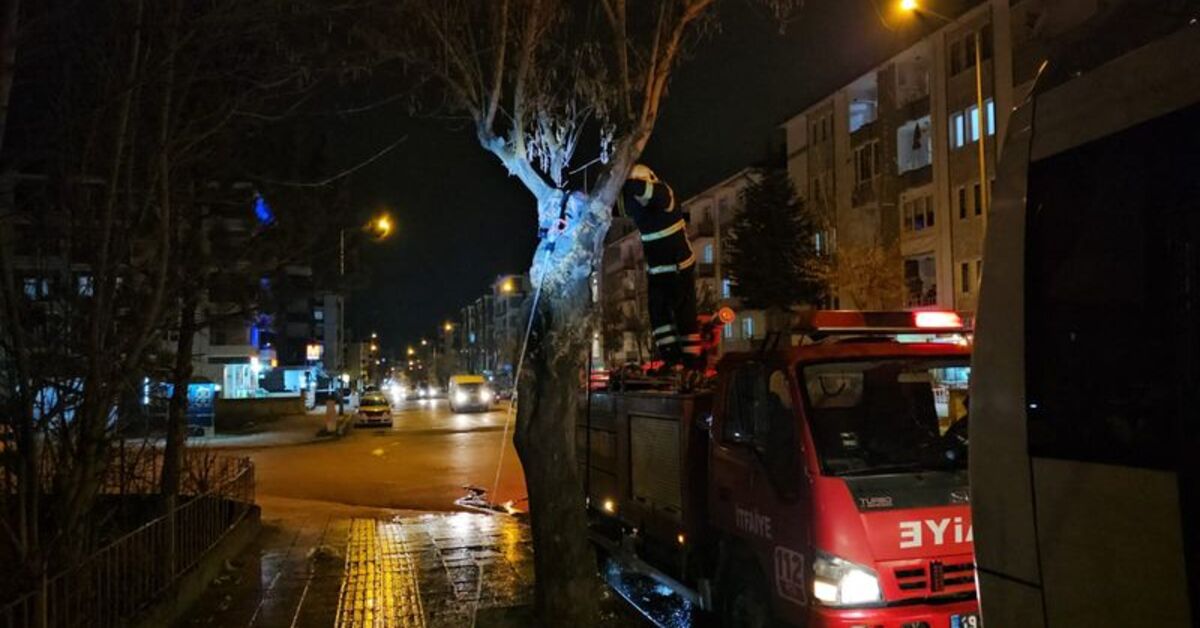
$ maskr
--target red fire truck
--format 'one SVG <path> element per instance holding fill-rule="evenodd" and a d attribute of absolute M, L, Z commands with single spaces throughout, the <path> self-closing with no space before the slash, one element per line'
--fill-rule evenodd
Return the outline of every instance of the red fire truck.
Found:
<path fill-rule="evenodd" d="M 895 628 L 974 628 L 980 625 L 975 590 L 966 439 L 970 351 L 968 332 L 955 312 L 875 312 L 821 311 L 796 315 L 791 331 L 769 336 L 760 351 L 726 354 L 718 363 L 712 389 L 689 393 L 663 389 L 593 391 L 578 435 L 595 542 L 615 560 L 649 574 L 728 626 L 763 626 L 783 622 L 796 626 Z"/>

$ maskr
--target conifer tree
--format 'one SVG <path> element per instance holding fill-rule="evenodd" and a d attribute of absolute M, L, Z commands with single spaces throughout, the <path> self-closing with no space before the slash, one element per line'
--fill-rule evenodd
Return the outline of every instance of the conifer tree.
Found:
<path fill-rule="evenodd" d="M 743 208 L 732 222 L 728 264 L 732 293 L 748 307 L 766 309 L 778 308 L 785 309 L 797 305 L 818 303 L 825 287 L 815 271 L 819 255 L 815 243 L 816 225 L 798 198 L 788 174 L 783 169 L 766 169 L 760 171 L 756 182 L 745 189 L 742 196 Z"/>

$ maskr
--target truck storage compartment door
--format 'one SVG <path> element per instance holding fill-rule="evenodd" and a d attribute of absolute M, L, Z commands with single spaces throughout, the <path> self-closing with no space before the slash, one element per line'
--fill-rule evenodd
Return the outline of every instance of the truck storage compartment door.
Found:
<path fill-rule="evenodd" d="M 680 421 L 676 418 L 640 415 L 630 413 L 631 462 L 632 470 L 631 485 L 633 498 L 649 510 L 679 522 L 682 508 L 682 490 L 680 474 Z"/>

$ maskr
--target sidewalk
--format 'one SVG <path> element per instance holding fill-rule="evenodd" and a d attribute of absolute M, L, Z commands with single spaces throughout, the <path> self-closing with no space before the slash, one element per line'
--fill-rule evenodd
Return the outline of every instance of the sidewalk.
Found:
<path fill-rule="evenodd" d="M 325 420 L 324 408 L 301 415 L 292 415 L 271 419 L 256 423 L 237 433 L 218 433 L 212 436 L 202 437 L 189 437 L 188 442 L 189 446 L 219 448 L 257 448 L 296 445 L 333 439 L 335 435 L 324 434 Z M 349 414 L 342 417 L 344 422 L 349 422 Z"/>
<path fill-rule="evenodd" d="M 438 514 L 358 508 L 329 503 L 268 497 L 262 500 L 264 533 L 236 565 L 231 565 L 177 627 L 219 626 L 255 628 L 312 627 L 373 628 L 379 626 L 413 628 L 447 628 L 465 626 L 512 628 L 534 625 L 530 611 L 533 589 L 532 550 L 528 526 L 514 517 L 464 512 Z M 606 612 L 606 626 L 645 625 L 630 613 L 611 609 Z M 619 604 L 611 595 L 607 607 Z"/>
<path fill-rule="evenodd" d="M 474 625 L 476 612 L 493 617 L 496 611 L 512 611 L 531 603 L 533 568 L 528 527 L 511 517 L 462 512 L 435 514 L 356 508 L 311 501 L 267 498 L 262 500 L 264 533 L 237 565 L 231 565 L 179 626 L 330 627 L 453 627 Z"/>

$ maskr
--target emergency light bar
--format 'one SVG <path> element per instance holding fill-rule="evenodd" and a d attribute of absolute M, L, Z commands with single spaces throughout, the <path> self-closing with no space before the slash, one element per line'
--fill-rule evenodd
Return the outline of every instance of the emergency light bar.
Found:
<path fill-rule="evenodd" d="M 970 331 L 958 313 L 950 311 L 864 311 L 842 310 L 816 310 L 797 313 L 793 320 L 793 331 L 797 333 L 851 334 L 920 333 L 962 333 Z"/>

